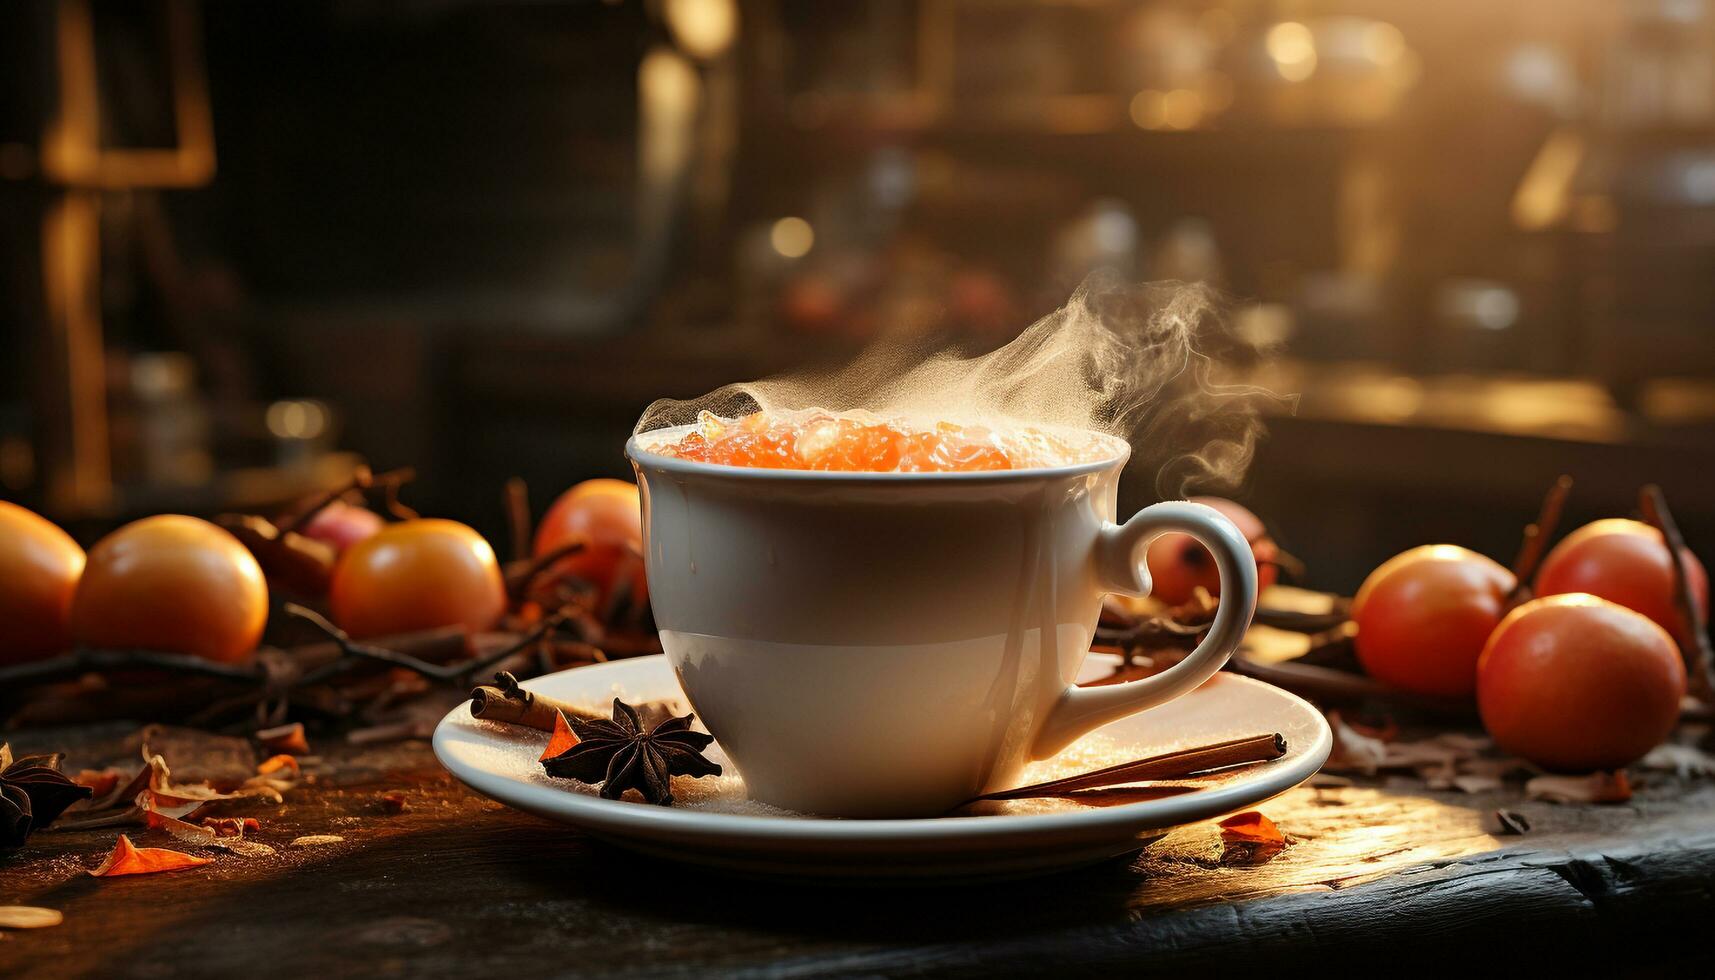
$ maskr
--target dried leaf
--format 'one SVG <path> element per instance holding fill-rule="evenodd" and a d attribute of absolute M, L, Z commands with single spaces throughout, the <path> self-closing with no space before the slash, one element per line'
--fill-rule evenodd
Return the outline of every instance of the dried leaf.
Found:
<path fill-rule="evenodd" d="M 1504 785 L 1502 780 L 1496 776 L 1479 774 L 1466 774 L 1455 777 L 1452 781 L 1452 786 L 1467 794 L 1474 794 L 1498 790 Z"/>
<path fill-rule="evenodd" d="M 1639 764 L 1644 768 L 1659 771 L 1671 771 L 1684 780 L 1696 777 L 1715 777 L 1715 757 L 1694 746 L 1668 743 L 1658 746 L 1643 757 Z"/>
<path fill-rule="evenodd" d="M 1476 757 L 1459 761 L 1458 767 L 1462 775 L 1486 776 L 1501 780 L 1515 773 L 1529 770 L 1525 763 L 1514 757 L 1493 758 L 1489 757 Z"/>
<path fill-rule="evenodd" d="M 145 874 L 169 871 L 213 863 L 211 859 L 160 848 L 136 848 L 127 836 L 122 834 L 118 838 L 114 849 L 101 866 L 88 872 L 91 876 L 104 877 L 134 874 Z"/>
<path fill-rule="evenodd" d="M 128 781 L 116 786 L 112 791 L 91 801 L 86 808 L 92 814 L 117 808 L 132 806 L 138 795 L 148 788 L 157 776 L 153 763 L 146 763 L 138 773 Z"/>
<path fill-rule="evenodd" d="M 1327 716 L 1335 738 L 1335 749 L 1327 764 L 1327 769 L 1351 771 L 1373 776 L 1383 771 L 1411 770 L 1428 782 L 1432 789 L 1456 789 L 1456 779 L 1465 769 L 1483 763 L 1478 754 L 1490 746 L 1488 738 L 1460 733 L 1445 733 L 1426 739 L 1414 741 L 1392 741 L 1398 730 L 1381 731 L 1349 722 L 1337 712 L 1329 712 Z"/>
<path fill-rule="evenodd" d="M 1515 811 L 1504 809 L 1495 809 L 1485 823 L 1487 832 L 1497 836 L 1514 836 L 1526 834 L 1530 829 L 1530 824 L 1527 818 Z"/>
<path fill-rule="evenodd" d="M 1259 812 L 1249 811 L 1224 820 L 1220 824 L 1223 847 L 1219 862 L 1225 866 L 1241 866 L 1262 864 L 1272 860 L 1285 849 L 1286 839 L 1273 822 Z"/>
<path fill-rule="evenodd" d="M 92 789 L 93 799 L 98 800 L 110 794 L 117 786 L 123 774 L 117 770 L 110 769 L 102 771 L 84 770 L 73 777 L 73 781 L 79 785 Z"/>
<path fill-rule="evenodd" d="M 51 927 L 59 925 L 65 920 L 62 912 L 53 909 L 25 906 L 0 906 L 0 929 L 34 929 Z"/>
<path fill-rule="evenodd" d="M 1431 737 L 1428 741 L 1462 753 L 1475 754 L 1483 752 L 1493 747 L 1493 740 L 1488 736 L 1462 732 L 1443 732 Z"/>
<path fill-rule="evenodd" d="M 292 723 L 256 732 L 256 738 L 265 750 L 275 754 L 304 755 L 309 754 L 310 748 L 302 723 Z"/>
<path fill-rule="evenodd" d="M 1283 847 L 1287 841 L 1273 821 L 1258 811 L 1247 811 L 1222 820 L 1218 823 L 1223 843 L 1269 844 Z"/>
<path fill-rule="evenodd" d="M 158 755 L 177 778 L 190 785 L 204 783 L 223 789 L 236 785 L 253 772 L 256 759 L 255 747 L 249 739 L 213 733 L 199 729 L 156 724 L 147 726 L 139 733 L 139 755 L 146 763 Z"/>
<path fill-rule="evenodd" d="M 201 822 L 203 826 L 211 828 L 218 837 L 241 837 L 247 832 L 260 830 L 260 823 L 254 817 L 204 817 Z"/>
<path fill-rule="evenodd" d="M 295 786 L 295 780 L 278 778 L 271 775 L 258 775 L 246 781 L 242 788 L 248 795 L 277 804 L 283 802 L 283 794 Z"/>
<path fill-rule="evenodd" d="M 1559 803 L 1623 803 L 1631 798 L 1632 790 L 1624 771 L 1598 772 L 1583 776 L 1564 776 L 1546 775 L 1531 779 L 1525 786 L 1528 797 Z"/>
<path fill-rule="evenodd" d="M 162 830 L 180 842 L 194 846 L 202 847 L 212 845 L 217 837 L 213 828 L 197 824 L 193 824 L 155 811 L 146 811 L 145 816 L 145 826 L 151 829 Z"/>
<path fill-rule="evenodd" d="M 1327 764 L 1329 769 L 1354 770 L 1370 776 L 1376 774 L 1387 757 L 1387 746 L 1381 739 L 1361 733 L 1347 722 L 1339 712 L 1328 712 L 1327 717 L 1333 732 L 1335 743 L 1334 750 Z"/>
<path fill-rule="evenodd" d="M 240 838 L 218 840 L 213 846 L 224 849 L 244 857 L 255 857 L 270 856 L 277 853 L 276 849 L 264 843 L 247 840 Z"/>
<path fill-rule="evenodd" d="M 543 761 L 562 754 L 578 744 L 579 738 L 572 730 L 563 712 L 555 710 L 554 728 L 547 746 L 537 761 Z"/>
<path fill-rule="evenodd" d="M 257 774 L 265 776 L 288 768 L 294 776 L 301 771 L 297 759 L 287 754 L 277 754 L 259 764 L 257 768 Z"/>
<path fill-rule="evenodd" d="M 342 836 L 329 834 L 311 835 L 301 836 L 291 841 L 289 846 L 297 847 L 312 846 L 317 846 L 340 843 L 346 839 Z"/>
<path fill-rule="evenodd" d="M 174 797 L 160 795 L 151 790 L 147 790 L 138 796 L 136 804 L 145 811 L 157 813 L 177 819 L 191 819 L 201 810 L 211 804 L 203 801 L 180 801 Z"/>
<path fill-rule="evenodd" d="M 171 773 L 164 758 L 157 755 L 148 759 L 149 787 L 155 809 L 189 803 L 204 803 L 241 798 L 249 796 L 269 796 L 271 791 L 259 791 L 247 785 L 232 792 L 219 792 L 206 782 L 181 784 L 173 782 Z"/>

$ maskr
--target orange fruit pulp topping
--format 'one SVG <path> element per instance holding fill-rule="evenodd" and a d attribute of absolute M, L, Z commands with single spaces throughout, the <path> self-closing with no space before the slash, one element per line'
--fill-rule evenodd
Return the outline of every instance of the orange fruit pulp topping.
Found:
<path fill-rule="evenodd" d="M 1102 460 L 1116 456 L 1114 445 L 1094 433 L 1052 432 L 1033 427 L 998 428 L 942 421 L 927 425 L 857 413 L 838 415 L 826 412 L 780 413 L 759 412 L 727 420 L 704 410 L 694 428 L 673 440 L 651 447 L 656 453 L 682 459 L 741 467 L 856 472 L 964 472 L 1036 468 Z"/>

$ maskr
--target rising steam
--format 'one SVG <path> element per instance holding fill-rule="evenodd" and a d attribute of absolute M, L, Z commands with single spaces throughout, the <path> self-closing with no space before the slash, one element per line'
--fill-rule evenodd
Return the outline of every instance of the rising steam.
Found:
<path fill-rule="evenodd" d="M 1130 441 L 1137 465 L 1154 468 L 1158 495 L 1179 498 L 1191 491 L 1230 488 L 1242 481 L 1262 430 L 1261 409 L 1270 401 L 1293 406 L 1297 396 L 1282 397 L 1257 386 L 1225 383 L 1223 377 L 1263 356 L 1233 334 L 1211 291 L 1202 285 L 1177 283 L 1128 284 L 1115 274 L 1097 273 L 1087 278 L 1062 308 L 1036 322 L 1004 347 L 975 357 L 948 350 L 924 350 L 920 344 L 883 340 L 841 369 L 728 385 L 696 400 L 658 400 L 645 411 L 634 431 L 639 434 L 695 422 L 703 410 L 728 419 L 752 412 L 859 411 L 922 422 L 951 421 L 1000 428 L 1010 425 L 1096 430 Z"/>

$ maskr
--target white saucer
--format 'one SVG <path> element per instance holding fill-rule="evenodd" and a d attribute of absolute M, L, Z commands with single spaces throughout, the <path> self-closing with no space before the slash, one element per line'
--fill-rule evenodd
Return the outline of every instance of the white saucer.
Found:
<path fill-rule="evenodd" d="M 1278 760 L 1237 770 L 1185 795 L 1101 808 L 1057 800 L 980 804 L 980 814 L 922 819 L 848 820 L 773 812 L 718 793 L 743 794 L 737 779 L 705 780 L 676 779 L 674 791 L 686 805 L 669 807 L 601 799 L 580 783 L 548 777 L 537 761 L 548 736 L 473 719 L 466 704 L 453 709 L 436 727 L 432 747 L 443 765 L 470 788 L 507 805 L 573 826 L 609 842 L 659 857 L 751 873 L 850 878 L 977 877 L 1039 873 L 1096 862 L 1136 850 L 1170 828 L 1245 809 L 1288 790 L 1313 775 L 1331 752 L 1332 735 L 1321 713 L 1301 698 L 1258 681 L 1222 672 L 1198 690 L 1156 709 L 1111 724 L 1066 751 L 1091 756 L 1093 769 L 1115 757 L 1140 758 L 1181 747 L 1268 732 L 1281 732 L 1289 750 Z M 524 687 L 573 704 L 606 707 L 616 695 L 630 702 L 684 698 L 665 656 L 651 656 L 579 668 L 525 682 Z M 1084 667 L 1088 680 L 1107 675 L 1116 660 L 1092 654 Z M 733 772 L 716 745 L 709 754 Z"/>

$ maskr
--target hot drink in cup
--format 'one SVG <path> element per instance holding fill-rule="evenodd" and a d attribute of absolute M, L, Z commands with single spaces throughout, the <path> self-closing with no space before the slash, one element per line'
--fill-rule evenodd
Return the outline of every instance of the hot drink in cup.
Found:
<path fill-rule="evenodd" d="M 1156 503 L 1115 524 L 1118 479 L 1131 448 L 1119 438 L 1086 429 L 804 410 L 723 417 L 705 412 L 694 423 L 639 433 L 627 445 L 643 495 L 649 588 L 663 647 L 691 702 L 760 801 L 799 811 L 858 818 L 938 815 L 974 796 L 1013 785 L 1027 762 L 1053 755 L 1085 732 L 1186 693 L 1219 669 L 1237 645 L 1255 608 L 1255 564 L 1242 534 L 1214 509 L 1184 502 Z M 1089 647 L 1104 593 L 1147 594 L 1143 555 L 1150 540 L 1171 530 L 1193 535 L 1213 552 L 1222 577 L 1222 601 L 1206 638 L 1182 663 L 1146 679 L 1084 690 L 1072 685 Z"/>

